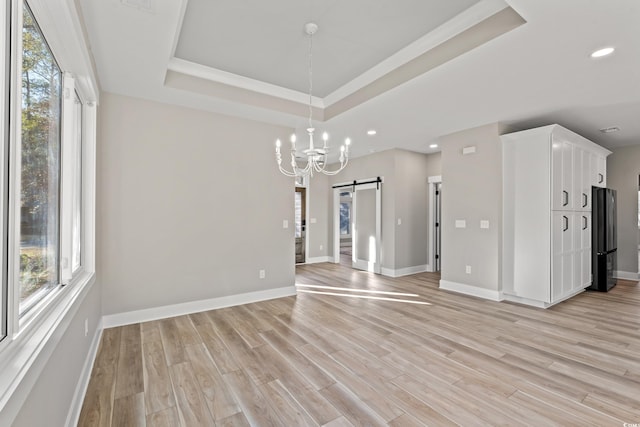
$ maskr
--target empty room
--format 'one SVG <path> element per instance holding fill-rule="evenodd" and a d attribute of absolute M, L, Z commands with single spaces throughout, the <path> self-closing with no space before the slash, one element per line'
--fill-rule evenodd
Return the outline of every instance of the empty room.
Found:
<path fill-rule="evenodd" d="M 430 426 L 557 425 L 630 426 L 640 424 L 640 39 L 640 3 L 633 0 L 373 0 L 331 1 L 131 0 L 6 0 L 0 8 L 0 135 L 1 244 L 0 335 L 0 426 Z"/>

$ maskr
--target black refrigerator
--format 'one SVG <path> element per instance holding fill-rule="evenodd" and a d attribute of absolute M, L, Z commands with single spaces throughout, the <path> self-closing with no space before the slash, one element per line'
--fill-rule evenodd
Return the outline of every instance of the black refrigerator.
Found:
<path fill-rule="evenodd" d="M 606 188 L 592 187 L 592 274 L 593 280 L 592 284 L 588 289 L 605 292 L 615 286 L 616 281 L 613 275 L 617 265 L 617 241 L 616 218 L 616 191 L 611 189 Z"/>

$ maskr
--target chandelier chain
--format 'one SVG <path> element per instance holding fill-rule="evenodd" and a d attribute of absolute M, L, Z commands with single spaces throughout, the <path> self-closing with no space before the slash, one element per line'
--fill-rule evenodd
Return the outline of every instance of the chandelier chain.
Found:
<path fill-rule="evenodd" d="M 312 54 L 313 48 L 313 34 L 309 34 L 309 52 L 308 56 L 309 68 L 309 128 L 313 127 L 312 124 L 312 117 L 313 113 L 312 102 L 313 78 L 313 52 Z"/>
<path fill-rule="evenodd" d="M 346 137 L 344 145 L 340 146 L 339 158 L 338 159 L 339 165 L 333 170 L 328 170 L 328 154 L 330 150 L 327 144 L 329 136 L 325 131 L 322 135 L 322 146 L 314 145 L 313 110 L 313 34 L 317 31 L 318 27 L 315 23 L 310 22 L 305 25 L 305 31 L 309 37 L 308 67 L 309 91 L 309 119 L 307 132 L 309 140 L 308 148 L 299 150 L 296 145 L 296 137 L 295 132 L 291 137 L 290 163 L 291 169 L 289 170 L 282 166 L 282 153 L 281 149 L 282 143 L 279 138 L 276 142 L 276 162 L 281 173 L 290 177 L 312 177 L 314 172 L 322 173 L 326 175 L 335 175 L 341 171 L 347 166 L 349 159 L 349 148 L 351 141 Z"/>

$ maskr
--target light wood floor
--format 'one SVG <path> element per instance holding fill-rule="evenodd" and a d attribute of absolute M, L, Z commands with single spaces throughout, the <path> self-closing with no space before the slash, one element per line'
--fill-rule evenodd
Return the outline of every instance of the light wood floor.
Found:
<path fill-rule="evenodd" d="M 620 426 L 640 422 L 640 288 L 635 282 L 621 282 L 609 294 L 587 292 L 546 310 L 482 300 L 437 290 L 437 275 L 424 273 L 395 280 L 330 264 L 297 267 L 298 296 L 105 330 L 81 414 L 80 426 L 186 426 L 217 425 L 222 426 L 389 425 L 393 426 L 450 425 Z"/>

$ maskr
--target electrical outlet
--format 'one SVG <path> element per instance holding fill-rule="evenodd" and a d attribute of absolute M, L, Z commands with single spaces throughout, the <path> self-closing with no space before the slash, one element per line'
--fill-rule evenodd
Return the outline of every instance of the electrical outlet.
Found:
<path fill-rule="evenodd" d="M 471 266 L 469 265 L 467 265 L 465 269 L 466 273 L 467 274 L 471 274 Z"/>
<path fill-rule="evenodd" d="M 323 248 L 323 245 L 320 245 L 319 247 L 319 251 L 320 249 L 322 252 Z"/>
<path fill-rule="evenodd" d="M 84 325 L 84 334 L 86 338 L 88 335 L 89 330 L 88 327 L 88 318 L 85 318 Z"/>
<path fill-rule="evenodd" d="M 283 220 L 283 229 L 287 229 L 289 225 L 288 220 Z"/>
<path fill-rule="evenodd" d="M 259 270 L 259 277 L 260 279 L 264 279 L 266 277 L 266 273 L 265 270 L 261 269 L 263 270 Z"/>

